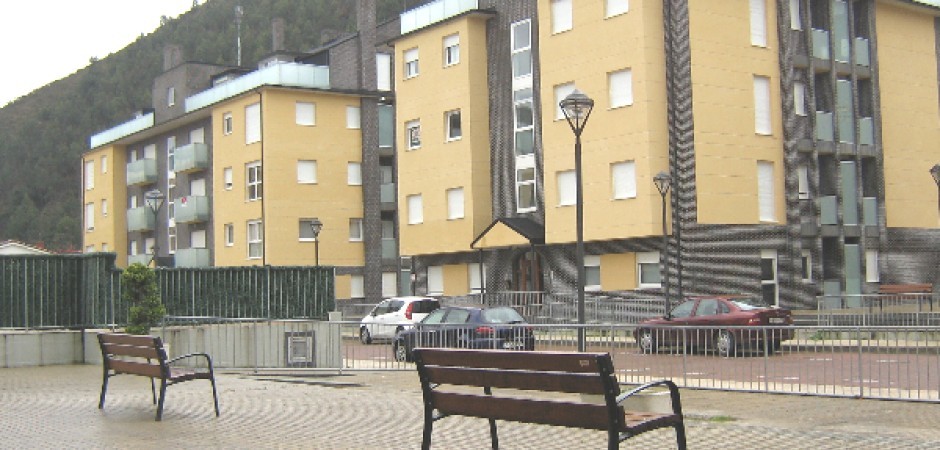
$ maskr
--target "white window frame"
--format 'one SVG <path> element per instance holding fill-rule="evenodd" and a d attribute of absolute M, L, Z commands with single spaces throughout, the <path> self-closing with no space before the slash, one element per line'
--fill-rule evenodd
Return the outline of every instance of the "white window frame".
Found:
<path fill-rule="evenodd" d="M 575 170 L 556 171 L 557 197 L 558 197 L 557 206 L 562 207 L 575 205 L 577 193 L 576 178 Z"/>
<path fill-rule="evenodd" d="M 102 199 L 100 203 L 101 203 L 101 212 L 102 216 L 107 217 L 109 213 L 108 210 L 108 200 L 106 199 Z"/>
<path fill-rule="evenodd" d="M 459 34 L 453 34 L 443 38 L 443 66 L 446 67 L 452 66 L 458 64 L 460 60 L 460 45 Z"/>
<path fill-rule="evenodd" d="M 171 107 L 175 106 L 176 102 L 176 93 L 174 85 L 167 88 L 167 107 Z"/>
<path fill-rule="evenodd" d="M 427 266 L 427 291 L 426 295 L 431 296 L 440 296 L 444 294 L 444 285 L 443 266 Z"/>
<path fill-rule="evenodd" d="M 223 135 L 231 135 L 233 132 L 233 117 L 231 112 L 227 112 L 222 114 L 222 127 Z"/>
<path fill-rule="evenodd" d="M 614 109 L 633 105 L 634 101 L 632 86 L 632 70 L 628 68 L 608 73 L 609 105 L 610 109 Z"/>
<path fill-rule="evenodd" d="M 793 86 L 794 100 L 794 110 L 796 115 L 803 117 L 807 116 L 806 87 L 804 83 L 800 82 L 794 82 Z"/>
<path fill-rule="evenodd" d="M 760 222 L 776 222 L 775 193 L 776 188 L 775 183 L 774 163 L 769 161 L 757 161 L 757 174 L 758 184 L 757 189 L 759 216 Z"/>
<path fill-rule="evenodd" d="M 139 253 L 138 244 L 137 240 L 130 240 L 128 243 L 128 252 L 129 256 L 137 256 Z"/>
<path fill-rule="evenodd" d="M 362 186 L 362 178 L 361 163 L 357 162 L 347 162 L 347 184 L 351 186 Z"/>
<path fill-rule="evenodd" d="M 629 12 L 629 0 L 606 0 L 605 11 L 605 18 L 609 18 Z"/>
<path fill-rule="evenodd" d="M 754 106 L 755 116 L 755 133 L 759 135 L 772 135 L 772 118 L 771 97 L 770 78 L 766 76 L 754 75 L 753 80 Z"/>
<path fill-rule="evenodd" d="M 226 247 L 230 247 L 234 246 L 234 225 L 235 224 L 231 223 L 224 224 L 223 233 L 224 238 Z"/>
<path fill-rule="evenodd" d="M 537 172 L 535 169 L 535 159 L 533 155 L 527 155 L 527 157 L 516 157 L 515 188 L 516 211 L 521 213 L 535 211 L 538 207 L 537 188 L 538 190 Z M 526 206 L 521 204 L 521 192 L 522 188 L 531 185 L 532 193 L 532 205 Z M 532 179 L 522 179 L 520 175 L 524 172 L 532 171 Z"/>
<path fill-rule="evenodd" d="M 364 284 L 362 275 L 350 275 L 350 298 L 364 298 Z"/>
<path fill-rule="evenodd" d="M 316 104 L 312 102 L 299 102 L 295 102 L 295 124 L 302 126 L 316 126 Z"/>
<path fill-rule="evenodd" d="M 773 285 L 775 288 L 775 296 L 774 301 L 771 306 L 779 305 L 779 268 L 778 255 L 776 250 L 761 250 L 761 266 L 764 260 L 772 260 L 773 280 L 764 280 L 761 274 L 761 287 L 768 285 Z"/>
<path fill-rule="evenodd" d="M 205 143 L 205 129 L 201 126 L 190 131 L 189 135 L 191 144 L 198 143 Z"/>
<path fill-rule="evenodd" d="M 412 120 L 405 123 L 405 138 L 406 142 L 405 145 L 408 150 L 415 150 L 421 148 L 421 127 L 420 120 Z"/>
<path fill-rule="evenodd" d="M 297 160 L 297 184 L 318 184 L 318 164 L 316 160 Z"/>
<path fill-rule="evenodd" d="M 263 199 L 263 172 L 260 160 L 245 164 L 246 194 L 246 201 L 255 201 Z"/>
<path fill-rule="evenodd" d="M 260 103 L 254 103 L 245 106 L 245 145 L 260 142 L 262 139 Z"/>
<path fill-rule="evenodd" d="M 93 201 L 85 204 L 85 229 L 89 232 L 95 230 L 95 209 Z"/>
<path fill-rule="evenodd" d="M 94 189 L 95 184 L 94 173 L 95 173 L 94 166 L 94 161 L 85 161 L 84 166 L 84 178 L 85 190 L 90 190 Z"/>
<path fill-rule="evenodd" d="M 395 297 L 398 293 L 398 273 L 394 272 L 382 272 L 382 297 Z"/>
<path fill-rule="evenodd" d="M 800 165 L 797 167 L 798 189 L 798 198 L 802 200 L 803 199 L 811 199 L 809 184 L 809 170 L 808 166 L 804 165 Z"/>
<path fill-rule="evenodd" d="M 101 173 L 104 174 L 108 173 L 108 157 L 107 155 L 103 155 L 101 159 Z"/>
<path fill-rule="evenodd" d="M 190 231 L 190 248 L 199 248 L 203 249 L 207 248 L 207 231 L 204 229 L 195 229 Z"/>
<path fill-rule="evenodd" d="M 445 112 L 445 119 L 446 141 L 449 142 L 459 140 L 462 138 L 462 134 L 461 109 L 454 110 Z M 453 121 L 455 117 L 457 122 L 455 127 Z"/>
<path fill-rule="evenodd" d="M 480 263 L 467 263 L 469 293 L 472 294 L 478 294 L 482 292 L 486 282 L 486 271 L 487 267 L 483 263 L 482 270 L 482 282 L 481 279 L 481 268 Z"/>
<path fill-rule="evenodd" d="M 555 121 L 565 120 L 565 115 L 560 106 L 560 102 L 575 90 L 575 84 L 571 82 L 555 85 L 553 89 L 554 93 L 554 102 L 553 107 L 555 112 L 554 117 Z"/>
<path fill-rule="evenodd" d="M 392 55 L 385 53 L 376 53 L 376 60 L 377 82 L 377 90 L 382 91 L 391 91 L 392 87 Z"/>
<path fill-rule="evenodd" d="M 628 199 L 637 197 L 636 164 L 633 160 L 617 162 L 611 164 L 611 175 L 612 197 L 615 200 Z"/>
<path fill-rule="evenodd" d="M 879 260 L 879 251 L 874 249 L 865 251 L 865 258 L 866 262 L 865 269 L 866 282 L 873 283 L 880 283 Z"/>
<path fill-rule="evenodd" d="M 585 280 L 585 291 L 598 291 L 602 289 L 601 274 L 601 259 L 599 255 L 585 255 L 584 258 Z M 587 273 L 596 272 L 597 276 L 597 284 L 589 284 Z"/>
<path fill-rule="evenodd" d="M 811 282 L 813 278 L 812 275 L 812 254 L 810 250 L 805 250 L 801 250 L 801 279 L 805 282 Z"/>
<path fill-rule="evenodd" d="M 513 91 L 518 89 L 517 83 L 527 84 L 531 88 L 531 78 L 533 70 L 532 45 L 532 30 L 530 18 L 511 24 L 510 42 L 511 48 L 511 64 L 513 76 Z M 518 42 L 516 30 L 523 26 L 528 28 L 527 42 Z M 522 55 L 528 53 L 527 60 L 528 64 L 524 71 L 518 71 L 519 68 L 516 62 Z"/>
<path fill-rule="evenodd" d="M 572 0 L 551 0 L 551 16 L 552 34 L 556 34 L 571 30 L 573 27 L 573 21 Z"/>
<path fill-rule="evenodd" d="M 223 180 L 224 190 L 233 190 L 233 171 L 232 167 L 225 167 L 223 170 Z"/>
<path fill-rule="evenodd" d="M 766 0 L 749 0 L 750 32 L 750 39 L 751 45 L 759 47 L 767 47 L 767 25 Z"/>
<path fill-rule="evenodd" d="M 300 218 L 298 222 L 298 240 L 301 242 L 313 242 L 317 241 L 317 238 L 313 236 L 312 223 L 314 219 L 312 218 Z"/>
<path fill-rule="evenodd" d="M 168 180 L 172 180 L 176 178 L 175 167 L 175 151 L 177 147 L 176 142 L 176 136 L 168 136 L 167 139 L 167 155 L 166 159 L 167 169 L 167 176 Z"/>
<path fill-rule="evenodd" d="M 349 218 L 349 242 L 359 242 L 363 241 L 363 219 L 359 218 Z"/>
<path fill-rule="evenodd" d="M 636 253 L 636 262 L 637 266 L 636 271 L 636 280 L 638 288 L 662 288 L 662 268 L 660 265 L 660 252 L 642 252 L 640 253 Z M 660 283 L 643 283 L 643 266 L 655 265 L 660 274 Z"/>
<path fill-rule="evenodd" d="M 176 227 L 171 225 L 167 227 L 167 231 L 168 253 L 172 255 L 176 253 L 177 247 L 177 234 Z"/>
<path fill-rule="evenodd" d="M 447 212 L 447 216 L 448 220 L 456 220 L 465 218 L 465 200 L 463 187 L 462 187 L 448 189 L 446 190 Z"/>
<path fill-rule="evenodd" d="M 513 148 L 517 157 L 532 155 L 535 151 L 534 138 L 535 120 L 535 116 L 533 100 L 533 93 L 531 88 L 524 88 L 513 91 L 514 107 L 514 112 L 513 116 L 514 124 L 514 135 Z M 521 136 L 527 136 L 532 140 L 531 145 L 531 150 L 526 153 L 520 153 L 519 146 L 519 141 Z M 519 120 L 520 114 L 524 109 L 527 109 L 530 123 L 525 125 L 521 125 Z"/>
<path fill-rule="evenodd" d="M 419 51 L 417 47 L 403 51 L 403 61 L 404 65 L 403 70 L 404 78 L 407 79 L 413 78 L 419 75 Z"/>
<path fill-rule="evenodd" d="M 246 222 L 247 233 L 247 237 L 246 241 L 247 245 L 247 259 L 251 260 L 262 259 L 264 250 L 263 245 L 263 224 L 261 220 L 251 220 Z M 252 251 L 253 249 L 257 250 L 254 256 Z"/>
<path fill-rule="evenodd" d="M 346 106 L 346 129 L 361 129 L 361 110 L 359 106 Z"/>
<path fill-rule="evenodd" d="M 415 225 L 423 223 L 424 220 L 423 215 L 423 203 L 422 194 L 413 194 L 406 197 L 408 220 L 408 225 Z"/>
<path fill-rule="evenodd" d="M 793 30 L 803 30 L 802 22 L 802 18 L 800 14 L 800 0 L 789 0 L 790 20 L 790 28 Z"/>

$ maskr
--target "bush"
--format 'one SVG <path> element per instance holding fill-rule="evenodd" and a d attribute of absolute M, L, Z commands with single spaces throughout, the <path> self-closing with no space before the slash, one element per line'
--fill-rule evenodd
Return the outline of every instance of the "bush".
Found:
<path fill-rule="evenodd" d="M 150 333 L 151 327 L 157 326 L 167 312 L 159 298 L 157 289 L 156 276 L 154 270 L 138 262 L 128 267 L 121 275 L 122 293 L 123 300 L 130 303 L 129 314 L 129 322 L 126 328 L 126 333 L 145 335 Z"/>

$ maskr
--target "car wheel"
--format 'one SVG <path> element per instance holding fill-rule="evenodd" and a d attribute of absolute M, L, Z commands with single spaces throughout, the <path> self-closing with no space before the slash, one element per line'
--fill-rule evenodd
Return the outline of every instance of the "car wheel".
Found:
<path fill-rule="evenodd" d="M 769 343 L 768 354 L 772 355 L 780 351 L 782 342 L 778 341 L 772 341 Z"/>
<path fill-rule="evenodd" d="M 372 343 L 372 338 L 367 328 L 364 327 L 360 329 L 360 339 L 361 343 L 367 345 Z"/>
<path fill-rule="evenodd" d="M 716 340 L 716 347 L 720 356 L 725 357 L 735 356 L 735 340 L 733 334 L 725 329 L 718 332 Z"/>
<path fill-rule="evenodd" d="M 647 354 L 655 353 L 657 349 L 657 345 L 652 330 L 648 329 L 644 329 L 640 331 L 637 339 L 640 350 L 642 353 Z"/>
<path fill-rule="evenodd" d="M 403 342 L 396 340 L 393 345 L 393 351 L 395 360 L 399 362 L 407 362 L 411 360 L 406 347 Z"/>

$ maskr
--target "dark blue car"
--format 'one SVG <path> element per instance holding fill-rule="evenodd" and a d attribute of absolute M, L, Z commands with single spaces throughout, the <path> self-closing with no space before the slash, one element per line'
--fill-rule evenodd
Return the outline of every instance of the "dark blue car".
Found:
<path fill-rule="evenodd" d="M 509 307 L 493 307 L 489 308 L 450 306 L 433 311 L 413 328 L 405 330 L 396 337 L 392 348 L 396 361 L 412 361 L 412 349 L 422 347 L 438 347 L 484 349 L 534 350 L 535 341 L 532 329 L 517 311 Z"/>

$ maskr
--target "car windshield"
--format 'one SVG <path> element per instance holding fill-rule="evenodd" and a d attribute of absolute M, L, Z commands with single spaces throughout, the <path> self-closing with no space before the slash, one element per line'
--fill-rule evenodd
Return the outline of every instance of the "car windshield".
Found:
<path fill-rule="evenodd" d="M 770 308 L 762 299 L 756 298 L 737 298 L 730 301 L 741 310 L 747 310 L 766 309 Z"/>
<path fill-rule="evenodd" d="M 512 308 L 493 308 L 484 310 L 481 313 L 483 322 L 488 323 L 500 324 L 505 323 L 511 324 L 514 323 L 524 323 L 524 318 Z"/>

